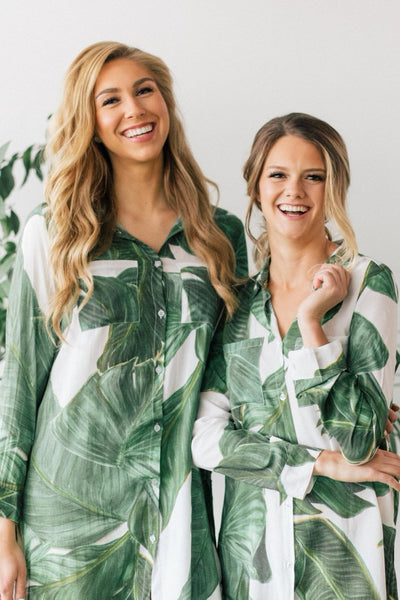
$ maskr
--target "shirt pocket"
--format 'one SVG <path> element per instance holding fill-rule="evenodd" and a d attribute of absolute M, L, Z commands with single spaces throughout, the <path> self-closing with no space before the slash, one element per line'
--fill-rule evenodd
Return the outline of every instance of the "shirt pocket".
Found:
<path fill-rule="evenodd" d="M 79 321 L 82 331 L 117 323 L 131 323 L 140 321 L 140 311 L 138 289 L 138 262 L 134 260 L 100 260 L 90 263 L 89 268 L 93 277 L 94 285 L 93 293 L 87 302 L 83 304 L 85 297 L 85 287 L 81 285 L 82 292 L 80 299 Z"/>
<path fill-rule="evenodd" d="M 241 416 L 244 412 L 244 405 L 256 403 L 262 405 L 264 401 L 262 385 L 260 378 L 260 358 L 264 342 L 264 338 L 260 337 L 227 344 L 224 345 L 224 353 L 226 364 L 227 387 L 229 391 L 229 396 L 233 417 L 238 419 L 238 422 L 242 422 Z"/>

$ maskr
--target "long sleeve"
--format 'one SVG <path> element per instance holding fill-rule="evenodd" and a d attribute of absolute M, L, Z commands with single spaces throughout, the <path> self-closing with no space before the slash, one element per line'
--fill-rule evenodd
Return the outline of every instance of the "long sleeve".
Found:
<path fill-rule="evenodd" d="M 37 411 L 46 386 L 56 347 L 46 328 L 44 315 L 51 286 L 47 257 L 47 234 L 44 217 L 38 213 L 31 217 L 26 226 L 19 245 L 9 297 L 9 306 L 7 315 L 6 352 L 5 368 L 1 384 L 0 417 L 0 515 L 17 521 L 20 517 L 21 503 L 27 464 L 34 437 Z"/>
<path fill-rule="evenodd" d="M 194 461 L 197 466 L 223 474 L 232 478 L 262 487 L 279 490 L 282 494 L 303 499 L 312 484 L 312 474 L 314 463 L 320 452 L 318 449 L 308 448 L 257 432 L 236 428 L 231 417 L 228 398 L 223 394 L 213 391 L 202 392 L 198 416 L 193 429 L 192 452 Z"/>
<path fill-rule="evenodd" d="M 318 405 L 322 429 L 337 440 L 344 456 L 349 462 L 360 463 L 368 461 L 382 442 L 388 411 L 392 398 L 396 359 L 397 303 L 397 292 L 391 271 L 384 265 L 379 265 L 371 261 L 366 270 L 352 276 L 353 289 L 349 292 L 350 300 L 342 310 L 353 310 L 348 331 L 346 348 L 339 338 L 317 349 L 303 348 L 289 352 L 289 374 L 293 379 L 299 407 Z M 324 326 L 330 331 L 329 320 Z M 352 308 L 351 298 L 352 294 L 355 304 Z"/>

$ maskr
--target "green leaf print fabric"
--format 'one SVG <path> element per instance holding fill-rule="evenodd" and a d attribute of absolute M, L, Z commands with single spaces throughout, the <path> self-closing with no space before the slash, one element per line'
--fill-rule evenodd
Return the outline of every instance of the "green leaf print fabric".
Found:
<path fill-rule="evenodd" d="M 349 461 L 360 463 L 372 457 L 377 448 L 385 444 L 383 432 L 392 396 L 396 357 L 397 290 L 390 269 L 360 255 L 352 272 L 348 295 L 343 302 L 326 313 L 322 323 L 329 342 L 320 348 L 303 348 L 296 319 L 282 340 L 265 284 L 268 280 L 268 264 L 260 274 L 245 285 L 240 294 L 240 308 L 211 352 L 192 441 L 194 463 L 203 468 L 222 473 L 227 477 L 219 544 L 222 568 L 224 597 L 230 600 L 263 600 L 267 598 L 317 600 L 324 598 L 396 599 L 397 589 L 394 562 L 394 540 L 397 494 L 384 485 L 362 483 L 352 484 L 312 476 L 313 464 L 321 449 L 341 450 Z M 264 506 L 263 518 L 252 506 L 256 497 Z M 336 261 L 335 253 L 329 260 Z"/>
<path fill-rule="evenodd" d="M 208 502 L 198 468 L 193 468 L 190 450 L 191 437 L 208 350 L 223 307 L 211 285 L 205 264 L 189 250 L 180 220 L 174 226 L 159 254 L 118 227 L 110 248 L 89 265 L 94 279 L 94 295 L 78 310 L 87 292 L 82 284 L 80 300 L 64 333 L 67 342 L 55 345 L 47 332 L 44 318 L 53 286 L 48 267 L 48 237 L 44 209 L 40 208 L 29 217 L 20 244 L 10 296 L 7 336 L 7 359 L 1 387 L 0 418 L 0 514 L 20 523 L 28 569 L 28 600 L 158 600 L 212 600 L 220 598 L 219 579 Z M 246 275 L 247 255 L 243 228 L 239 219 L 218 208 L 214 219 L 235 248 L 238 276 Z"/>

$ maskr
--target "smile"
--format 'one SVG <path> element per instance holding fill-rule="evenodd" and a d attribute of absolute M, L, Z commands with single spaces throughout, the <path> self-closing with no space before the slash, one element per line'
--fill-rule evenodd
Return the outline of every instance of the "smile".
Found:
<path fill-rule="evenodd" d="M 139 128 L 125 130 L 122 134 L 124 136 L 128 138 L 138 137 L 139 136 L 152 132 L 154 128 L 154 124 L 150 124 L 142 127 L 137 127 Z"/>
<path fill-rule="evenodd" d="M 309 207 L 302 205 L 293 205 L 283 204 L 278 206 L 279 210 L 285 214 L 291 214 L 295 215 L 302 214 L 306 213 L 309 209 Z"/>

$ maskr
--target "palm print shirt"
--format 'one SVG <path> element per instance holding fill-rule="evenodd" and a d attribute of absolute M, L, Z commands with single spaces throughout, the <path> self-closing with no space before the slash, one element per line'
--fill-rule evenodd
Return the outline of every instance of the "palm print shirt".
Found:
<path fill-rule="evenodd" d="M 392 391 L 396 354 L 397 289 L 388 268 L 360 255 L 352 274 L 347 298 L 324 315 L 323 328 L 330 342 L 318 348 L 304 348 L 296 318 L 282 340 L 265 283 L 268 279 L 268 266 L 241 291 L 239 311 L 225 329 L 223 350 L 215 348 L 211 354 L 192 445 L 195 464 L 227 475 L 219 547 L 222 565 L 225 598 L 230 600 L 293 599 L 317 600 L 338 598 L 363 600 L 397 598 L 394 564 L 395 511 L 396 495 L 389 487 L 379 484 L 344 483 L 323 477 L 312 477 L 313 464 L 321 449 L 341 450 L 348 461 L 358 463 L 369 460 L 382 442 Z M 338 252 L 328 260 L 335 263 Z"/>
<path fill-rule="evenodd" d="M 192 467 L 190 448 L 193 423 L 197 411 L 199 390 L 209 346 L 221 308 L 204 264 L 190 251 L 179 219 L 158 254 L 123 230 L 117 228 L 110 248 L 89 265 L 94 278 L 94 294 L 79 312 L 75 307 L 63 342 L 56 348 L 46 330 L 44 318 L 53 284 L 48 268 L 48 238 L 44 213 L 38 209 L 27 222 L 21 242 L 11 290 L 7 333 L 8 351 L 1 392 L 0 427 L 0 509 L 3 516 L 20 521 L 28 567 L 30 599 L 85 600 L 143 600 L 166 600 L 219 598 L 218 574 L 200 472 Z M 236 249 L 238 275 L 244 276 L 247 258 L 243 228 L 238 218 L 218 208 L 214 218 Z M 86 296 L 83 284 L 81 300 Z"/>

